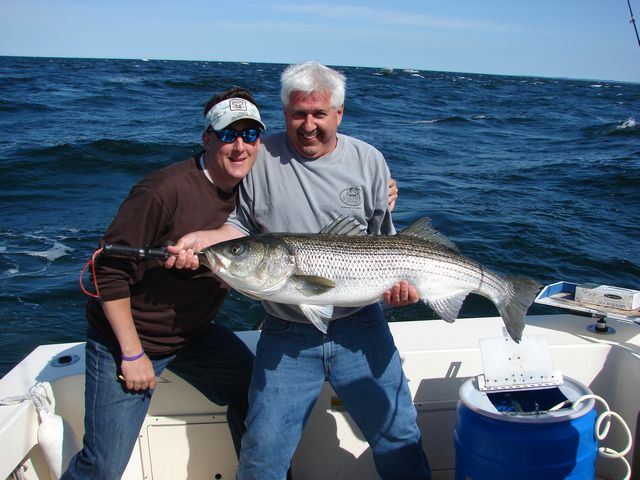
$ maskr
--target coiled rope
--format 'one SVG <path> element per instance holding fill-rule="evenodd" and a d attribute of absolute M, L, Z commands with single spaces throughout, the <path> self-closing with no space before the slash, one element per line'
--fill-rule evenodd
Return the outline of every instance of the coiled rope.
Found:
<path fill-rule="evenodd" d="M 101 253 L 103 249 L 99 248 L 94 252 L 92 256 L 87 262 L 81 271 L 79 281 L 81 290 L 87 295 L 99 299 L 100 295 L 99 289 L 96 277 L 95 266 L 95 260 L 97 256 Z M 92 278 L 95 290 L 95 294 L 87 290 L 84 285 L 83 279 L 85 272 L 91 267 L 91 278 Z"/>
<path fill-rule="evenodd" d="M 611 411 L 608 404 L 603 398 L 593 394 L 588 394 L 580 397 L 573 402 L 567 400 L 549 409 L 549 411 L 554 411 L 564 407 L 570 404 L 572 409 L 576 409 L 579 404 L 589 400 L 594 400 L 602 403 L 605 410 L 597 418 L 594 429 L 594 434 L 599 441 L 604 440 L 608 434 L 611 424 L 611 418 L 616 418 L 622 426 L 627 436 L 627 443 L 625 448 L 620 452 L 608 447 L 598 447 L 598 453 L 601 457 L 614 459 L 619 458 L 625 464 L 627 472 L 623 480 L 629 480 L 631 475 L 631 468 L 628 462 L 624 456 L 631 450 L 632 444 L 632 437 L 630 429 L 624 420 L 618 413 Z M 606 419 L 606 425 L 602 426 Z"/>

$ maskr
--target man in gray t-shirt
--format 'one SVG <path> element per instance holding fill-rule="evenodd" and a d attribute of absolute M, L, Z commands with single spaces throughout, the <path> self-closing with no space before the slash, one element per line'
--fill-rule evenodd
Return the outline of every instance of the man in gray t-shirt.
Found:
<path fill-rule="evenodd" d="M 227 222 L 245 235 L 270 232 L 318 232 L 340 215 L 355 218 L 373 234 L 395 234 L 387 201 L 387 182 L 389 171 L 382 154 L 371 146 L 354 138 L 337 134 L 335 149 L 318 159 L 311 159 L 301 155 L 287 133 L 271 135 L 264 140 L 255 165 L 240 187 L 235 212 L 231 214 Z M 292 321 L 308 323 L 308 319 L 297 305 L 262 301 L 266 311 L 274 316 Z M 349 315 L 362 307 L 335 307 L 331 320 Z"/>
<path fill-rule="evenodd" d="M 429 466 L 421 444 L 421 434 L 416 423 L 416 412 L 395 344 L 378 303 L 357 308 L 335 308 L 325 334 L 314 326 L 296 305 L 263 302 L 267 312 L 257 349 L 249 395 L 249 410 L 236 479 L 281 480 L 285 477 L 306 421 L 326 379 L 330 383 L 371 446 L 376 469 L 381 478 L 430 479 Z M 214 232 L 199 232 L 179 240 L 176 247 L 197 249 L 222 240 L 261 232 L 297 232 L 316 233 L 340 215 L 357 218 L 373 234 L 395 234 L 388 205 L 389 170 L 381 153 L 367 143 L 337 133 L 344 109 L 345 78 L 341 73 L 315 62 L 289 66 L 283 73 L 281 91 L 287 132 L 264 139 L 255 165 L 241 186 L 235 211 L 224 226 Z M 417 301 L 417 293 L 404 282 L 385 293 L 384 299 L 396 306 Z M 189 266 L 190 258 L 183 249 L 175 263 Z"/>

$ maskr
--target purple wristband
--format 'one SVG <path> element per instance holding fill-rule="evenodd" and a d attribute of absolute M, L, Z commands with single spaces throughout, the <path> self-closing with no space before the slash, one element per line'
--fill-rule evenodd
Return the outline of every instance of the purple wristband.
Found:
<path fill-rule="evenodd" d="M 121 359 L 124 361 L 134 361 L 140 358 L 145 355 L 145 353 L 143 349 L 141 352 L 133 356 L 129 356 L 121 355 Z"/>

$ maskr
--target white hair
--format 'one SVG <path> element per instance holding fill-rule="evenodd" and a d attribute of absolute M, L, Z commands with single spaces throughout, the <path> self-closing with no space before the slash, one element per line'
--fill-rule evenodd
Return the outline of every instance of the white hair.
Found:
<path fill-rule="evenodd" d="M 281 75 L 281 97 L 282 103 L 285 108 L 289 105 L 291 92 L 300 91 L 308 95 L 314 92 L 328 91 L 331 92 L 331 100 L 332 106 L 336 109 L 343 105 L 345 96 L 345 87 L 346 81 L 345 76 L 341 73 L 315 61 L 310 61 L 300 64 L 288 66 Z"/>

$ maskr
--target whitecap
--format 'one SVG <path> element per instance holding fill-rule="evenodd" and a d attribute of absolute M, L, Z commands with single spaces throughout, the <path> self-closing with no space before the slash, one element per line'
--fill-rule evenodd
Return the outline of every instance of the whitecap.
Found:
<path fill-rule="evenodd" d="M 630 129 L 637 128 L 638 124 L 635 118 L 636 117 L 631 117 L 616 127 L 616 129 L 622 130 L 625 129 Z"/>
<path fill-rule="evenodd" d="M 433 119 L 431 120 L 417 120 L 409 122 L 409 123 L 418 124 L 431 124 L 436 123 L 440 121 L 439 119 Z"/>
<path fill-rule="evenodd" d="M 42 251 L 28 251 L 22 252 L 31 256 L 46 258 L 48 260 L 52 262 L 61 257 L 67 255 L 72 249 L 59 242 L 55 242 L 48 250 Z"/>
<path fill-rule="evenodd" d="M 40 305 L 36 303 L 23 300 L 20 296 L 16 296 L 17 301 L 22 304 L 26 306 L 38 307 Z"/>

